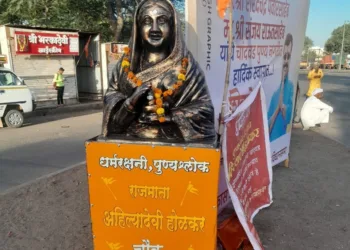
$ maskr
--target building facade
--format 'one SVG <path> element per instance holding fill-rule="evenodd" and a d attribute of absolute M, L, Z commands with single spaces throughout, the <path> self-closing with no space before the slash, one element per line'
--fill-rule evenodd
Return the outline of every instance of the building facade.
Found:
<path fill-rule="evenodd" d="M 1 53 L 7 56 L 7 62 L 4 66 L 10 69 L 23 79 L 32 92 L 39 106 L 50 106 L 55 104 L 57 95 L 52 83 L 55 74 L 61 66 L 64 70 L 65 84 L 64 99 L 66 104 L 74 104 L 79 102 L 82 96 L 94 95 L 101 97 L 102 87 L 95 87 L 101 85 L 100 54 L 99 34 L 91 34 L 81 33 L 76 30 L 69 30 L 47 29 L 22 26 L 5 26 L 0 26 L 0 41 Z M 83 76 L 88 74 L 88 78 Z"/>

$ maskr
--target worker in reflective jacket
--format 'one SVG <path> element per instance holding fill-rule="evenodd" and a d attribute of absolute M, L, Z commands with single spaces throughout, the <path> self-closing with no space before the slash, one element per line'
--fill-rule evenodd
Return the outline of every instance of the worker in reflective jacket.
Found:
<path fill-rule="evenodd" d="M 57 102 L 58 106 L 62 106 L 64 105 L 63 101 L 64 89 L 64 76 L 63 78 L 64 69 L 62 68 L 60 68 L 58 72 L 54 75 L 53 84 L 54 87 L 57 91 Z"/>

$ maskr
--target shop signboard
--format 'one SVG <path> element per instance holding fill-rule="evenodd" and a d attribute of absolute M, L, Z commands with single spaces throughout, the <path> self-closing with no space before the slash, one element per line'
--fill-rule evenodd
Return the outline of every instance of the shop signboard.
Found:
<path fill-rule="evenodd" d="M 19 31 L 15 31 L 15 49 L 17 55 L 25 54 L 30 55 L 56 55 L 75 56 L 79 55 L 79 35 L 72 33 L 51 32 L 53 33 L 41 32 L 33 32 Z"/>

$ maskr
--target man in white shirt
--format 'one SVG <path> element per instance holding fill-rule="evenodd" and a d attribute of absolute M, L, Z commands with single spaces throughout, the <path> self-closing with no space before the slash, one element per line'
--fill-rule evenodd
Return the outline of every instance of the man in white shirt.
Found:
<path fill-rule="evenodd" d="M 319 124 L 324 123 L 328 123 L 329 121 L 329 114 L 333 112 L 333 108 L 320 100 L 323 96 L 323 89 L 317 88 L 312 92 L 312 96 L 309 97 L 305 102 L 301 111 L 301 118 L 304 128 L 304 130 L 308 130 L 310 127 L 314 127 Z"/>

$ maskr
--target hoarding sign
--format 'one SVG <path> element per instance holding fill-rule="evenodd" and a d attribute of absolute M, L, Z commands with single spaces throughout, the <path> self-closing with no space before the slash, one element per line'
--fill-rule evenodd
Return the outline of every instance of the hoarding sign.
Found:
<path fill-rule="evenodd" d="M 79 55 L 79 34 L 50 33 L 34 32 L 29 32 L 15 31 L 15 38 L 16 54 L 41 55 L 67 55 L 75 56 Z"/>
<path fill-rule="evenodd" d="M 249 93 L 251 88 L 255 88 L 261 81 L 266 97 L 266 107 L 269 123 L 269 135 L 271 143 L 271 151 L 273 166 L 288 158 L 291 133 L 291 124 L 293 117 L 294 98 L 298 76 L 300 57 L 302 51 L 309 8 L 309 1 L 301 0 L 289 1 L 283 0 L 233 0 L 233 31 L 234 47 L 230 48 L 228 44 L 229 34 L 229 19 L 227 15 L 223 20 L 218 16 L 216 8 L 217 1 L 204 1 L 196 0 L 197 20 L 195 24 L 198 48 L 197 59 L 205 73 L 217 117 L 217 121 L 221 109 L 227 61 L 232 59 L 228 102 L 230 102 L 233 110 Z M 228 52 L 231 48 L 234 55 L 228 59 Z M 234 100 L 230 100 L 233 92 Z"/>

